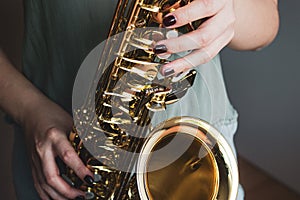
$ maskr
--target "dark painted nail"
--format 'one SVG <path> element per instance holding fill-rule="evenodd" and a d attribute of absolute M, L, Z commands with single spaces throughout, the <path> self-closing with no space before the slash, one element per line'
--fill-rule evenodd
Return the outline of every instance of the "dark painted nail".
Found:
<path fill-rule="evenodd" d="M 175 73 L 174 69 L 168 69 L 164 70 L 164 76 L 168 77 L 169 76 L 173 75 Z"/>
<path fill-rule="evenodd" d="M 172 15 L 168 15 L 170 16 L 164 17 L 163 21 L 163 25 L 167 27 L 170 26 L 174 25 L 176 22 L 176 18 Z"/>
<path fill-rule="evenodd" d="M 161 45 L 156 45 L 153 50 L 155 54 L 159 54 L 166 53 L 168 51 L 166 45 L 160 44 Z"/>
<path fill-rule="evenodd" d="M 95 182 L 94 181 L 92 177 L 88 175 L 87 174 L 84 178 L 85 182 L 91 185 Z"/>
<path fill-rule="evenodd" d="M 83 196 L 79 196 L 74 199 L 76 200 L 84 200 L 86 198 Z"/>

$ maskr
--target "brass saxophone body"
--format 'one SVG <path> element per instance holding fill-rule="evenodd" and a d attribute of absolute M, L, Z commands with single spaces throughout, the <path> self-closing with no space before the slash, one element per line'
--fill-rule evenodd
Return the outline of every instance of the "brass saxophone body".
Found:
<path fill-rule="evenodd" d="M 162 22 L 163 16 L 186 4 L 190 3 L 190 0 L 119 0 L 109 35 L 112 39 L 107 43 L 103 51 L 99 68 L 103 70 L 101 77 L 97 80 L 96 89 L 81 108 L 74 112 L 75 118 L 79 118 L 81 124 L 85 124 L 84 128 L 75 127 L 69 138 L 74 148 L 84 163 L 94 174 L 95 183 L 91 185 L 82 182 L 76 175 L 73 170 L 68 168 L 64 178 L 72 185 L 86 192 L 85 199 L 132 200 L 144 199 L 167 200 L 179 200 L 183 199 L 196 200 L 224 200 L 236 198 L 238 183 L 238 174 L 235 158 L 230 147 L 218 131 L 204 121 L 190 117 L 176 117 L 165 121 L 153 128 L 151 121 L 153 114 L 165 110 L 168 104 L 174 103 L 182 97 L 193 84 L 197 71 L 192 70 L 179 77 L 159 78 L 159 66 L 169 61 L 156 56 L 152 50 L 153 41 L 161 40 L 171 35 L 188 32 L 197 28 L 202 21 L 197 21 L 174 30 L 167 30 L 162 28 Z M 96 114 L 96 120 L 90 120 L 87 113 L 89 109 L 93 109 Z M 95 107 L 89 106 L 91 101 Z"/>

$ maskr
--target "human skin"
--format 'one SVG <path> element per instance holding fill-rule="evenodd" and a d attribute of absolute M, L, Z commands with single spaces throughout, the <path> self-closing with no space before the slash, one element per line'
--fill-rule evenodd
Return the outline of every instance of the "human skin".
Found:
<path fill-rule="evenodd" d="M 181 72 L 209 61 L 214 57 L 226 46 L 236 50 L 257 50 L 271 43 L 277 34 L 279 25 L 279 19 L 277 7 L 277 0 L 220 0 L 216 1 L 210 0 L 194 0 L 193 2 L 167 15 L 167 16 L 175 16 L 176 24 L 165 27 L 170 29 L 178 27 L 198 19 L 207 18 L 199 28 L 192 32 L 183 35 L 177 38 L 173 38 L 158 42 L 157 45 L 165 45 L 167 50 L 162 55 L 184 51 L 193 50 L 191 54 L 167 64 L 161 68 L 162 74 L 168 71 L 174 70 L 172 76 Z"/>
<path fill-rule="evenodd" d="M 93 176 L 91 172 L 85 167 L 71 146 L 66 135 L 70 132 L 73 123 L 71 116 L 56 104 L 50 100 L 33 85 L 18 71 L 13 66 L 2 51 L 0 51 L 0 108 L 8 114 L 24 129 L 32 171 L 36 189 L 42 199 L 72 199 L 85 194 L 82 192 L 69 186 L 59 175 L 59 171 L 55 162 L 55 157 L 58 156 L 75 171 L 78 176 L 82 179 L 88 175 Z M 189 58 L 183 58 L 174 61 L 162 67 L 163 74 L 168 69 L 173 69 L 175 74 L 206 62 L 213 58 L 223 47 L 227 46 L 236 50 L 254 50 L 259 49 L 271 43 L 277 34 L 279 23 L 277 4 L 276 0 L 196 0 L 190 4 L 172 13 L 176 19 L 176 24 L 166 28 L 174 28 L 193 20 L 205 17 L 210 17 L 201 26 L 198 30 L 176 39 L 172 39 L 158 42 L 157 44 L 165 44 L 168 50 L 166 53 L 172 53 L 180 51 L 193 49 L 194 51 Z M 184 37 L 191 41 L 187 43 Z"/>

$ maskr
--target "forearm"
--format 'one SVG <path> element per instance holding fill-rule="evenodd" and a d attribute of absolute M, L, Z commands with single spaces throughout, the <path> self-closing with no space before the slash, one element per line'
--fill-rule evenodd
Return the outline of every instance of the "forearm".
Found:
<path fill-rule="evenodd" d="M 236 21 L 234 27 L 235 32 L 234 37 L 230 43 L 229 42 L 229 47 L 236 50 L 255 50 L 263 47 L 267 45 L 272 42 L 276 35 L 278 30 L 279 25 L 279 21 L 277 4 L 277 0 L 234 0 L 234 6 L 236 17 Z"/>
<path fill-rule="evenodd" d="M 24 121 L 27 116 L 25 115 L 31 110 L 35 109 L 37 105 L 43 101 L 47 101 L 47 98 L 28 81 L 19 71 L 14 68 L 1 49 L 0 50 L 0 107 L 3 111 L 12 116 L 15 121 L 23 126 Z"/>

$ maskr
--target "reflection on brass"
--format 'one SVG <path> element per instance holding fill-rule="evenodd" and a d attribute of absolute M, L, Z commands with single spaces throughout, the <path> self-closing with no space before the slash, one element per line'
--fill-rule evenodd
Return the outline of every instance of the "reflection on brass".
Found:
<path fill-rule="evenodd" d="M 176 117 L 166 121 L 155 127 L 144 143 L 137 167 L 138 169 L 137 182 L 140 193 L 141 199 L 145 199 L 154 200 L 158 199 L 175 200 L 235 200 L 238 186 L 238 173 L 235 158 L 230 147 L 226 141 L 217 130 L 207 123 L 201 120 L 189 117 Z"/>
<path fill-rule="evenodd" d="M 174 161 L 169 165 L 153 172 L 148 172 L 147 177 L 149 187 L 148 189 L 152 199 L 177 200 L 181 200 L 186 199 L 190 200 L 209 199 L 214 199 L 218 191 L 218 171 L 217 164 L 212 151 L 204 142 L 197 138 L 191 138 L 192 136 L 180 133 L 174 133 L 184 142 L 184 140 L 192 140 L 191 144 L 182 155 L 178 158 L 170 152 L 166 152 L 162 154 L 151 156 L 148 162 L 149 167 L 156 168 L 152 165 L 160 165 L 160 161 L 175 156 Z M 174 136 L 173 133 L 163 138 L 154 146 L 153 151 L 154 151 L 167 145 Z"/>
<path fill-rule="evenodd" d="M 172 118 L 153 128 L 151 121 L 154 113 L 167 109 L 167 105 L 172 104 L 180 100 L 193 84 L 196 74 L 196 70 L 192 70 L 178 77 L 159 78 L 159 67 L 170 62 L 155 55 L 152 49 L 156 42 L 172 36 L 176 33 L 184 33 L 194 30 L 201 24 L 201 20 L 178 28 L 169 32 L 162 28 L 162 20 L 165 15 L 191 2 L 193 0 L 119 0 L 109 36 L 114 38 L 107 43 L 103 51 L 99 68 L 96 74 L 101 74 L 100 80 L 95 80 L 96 90 L 88 94 L 86 102 L 74 111 L 74 118 L 80 121 L 69 136 L 69 140 L 83 162 L 94 174 L 94 184 L 88 185 L 77 177 L 73 169 L 67 168 L 65 174 L 62 175 L 69 184 L 86 192 L 85 199 L 112 200 L 199 200 L 234 200 L 237 192 L 238 176 L 235 158 L 225 139 L 210 125 L 198 119 L 187 117 Z M 95 113 L 96 117 L 92 117 L 90 113 Z M 113 63 L 107 63 L 112 59 Z M 146 27 L 157 27 L 152 29 Z"/>

